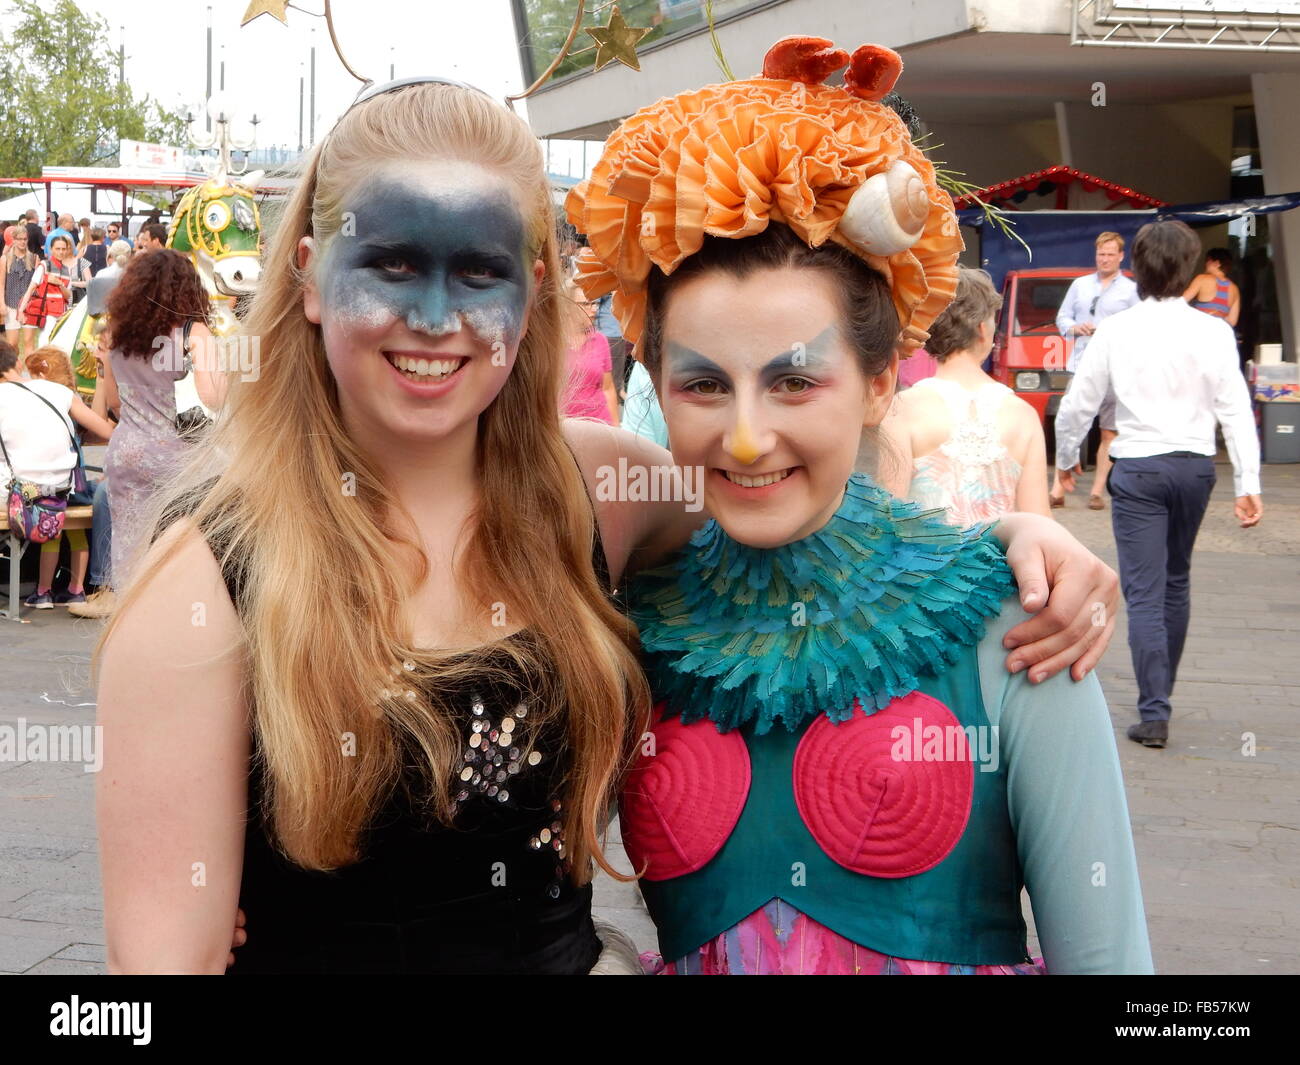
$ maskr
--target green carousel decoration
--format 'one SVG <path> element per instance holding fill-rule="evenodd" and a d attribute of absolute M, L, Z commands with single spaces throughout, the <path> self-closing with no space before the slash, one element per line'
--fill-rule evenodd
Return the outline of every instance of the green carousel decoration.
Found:
<path fill-rule="evenodd" d="M 215 148 L 217 157 L 204 161 L 210 175 L 207 181 L 188 190 L 175 207 L 166 246 L 189 255 L 212 302 L 210 328 L 215 336 L 229 336 L 237 330 L 236 301 L 254 294 L 260 275 L 261 225 L 255 191 L 265 172 L 258 170 L 247 172 L 247 152 L 254 146 L 257 121 L 255 113 L 251 121 L 253 135 L 239 139 L 233 134 L 234 109 L 220 93 L 209 99 L 207 107 L 214 129 L 201 134 L 192 115 L 189 120 L 191 145 L 203 152 Z M 239 165 L 232 160 L 232 149 L 246 153 Z"/>

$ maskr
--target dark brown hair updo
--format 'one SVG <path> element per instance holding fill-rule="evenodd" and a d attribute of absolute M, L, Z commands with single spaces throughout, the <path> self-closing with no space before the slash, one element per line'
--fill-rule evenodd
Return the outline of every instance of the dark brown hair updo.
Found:
<path fill-rule="evenodd" d="M 925 351 L 942 363 L 955 351 L 970 349 L 976 343 L 979 326 L 1002 307 L 1002 298 L 994 286 L 990 275 L 983 270 L 960 267 L 955 299 L 939 316 L 930 327 L 930 337 L 925 346 Z"/>
<path fill-rule="evenodd" d="M 886 369 L 899 338 L 900 324 L 889 287 L 883 276 L 845 248 L 831 242 L 812 248 L 784 224 L 772 223 L 760 234 L 740 239 L 706 235 L 699 251 L 685 259 L 670 276 L 653 266 L 647 282 L 647 304 L 641 356 L 650 375 L 657 377 L 662 357 L 663 325 L 670 294 L 679 283 L 715 270 L 742 279 L 758 270 L 792 267 L 822 270 L 834 284 L 840 300 L 846 339 L 855 350 L 863 376 L 874 377 Z"/>
<path fill-rule="evenodd" d="M 174 250 L 163 249 L 133 257 L 109 297 L 106 310 L 111 320 L 115 347 L 125 356 L 152 357 L 157 349 L 156 338 L 168 336 L 173 330 L 188 321 L 207 323 L 210 307 L 209 298 L 195 269 L 187 257 Z"/>

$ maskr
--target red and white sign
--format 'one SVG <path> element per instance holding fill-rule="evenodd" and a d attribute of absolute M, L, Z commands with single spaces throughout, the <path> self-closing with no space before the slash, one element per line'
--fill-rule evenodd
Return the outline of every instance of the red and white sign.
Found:
<path fill-rule="evenodd" d="M 121 139 L 119 164 L 123 167 L 137 167 L 152 170 L 184 170 L 184 152 L 180 147 Z"/>

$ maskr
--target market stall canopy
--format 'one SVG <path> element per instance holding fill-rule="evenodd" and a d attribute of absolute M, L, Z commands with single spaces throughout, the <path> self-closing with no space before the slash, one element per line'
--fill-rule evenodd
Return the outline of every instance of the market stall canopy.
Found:
<path fill-rule="evenodd" d="M 1024 246 L 988 221 L 981 208 L 968 208 L 957 213 L 961 224 L 979 230 L 981 266 L 989 272 L 999 289 L 1007 271 L 1038 267 L 1090 267 L 1094 261 L 1096 236 L 1103 231 L 1119 232 L 1129 248 L 1140 226 L 1155 220 L 1179 219 L 1196 228 L 1218 225 L 1248 214 L 1265 214 L 1300 208 L 1300 192 L 1163 207 L 1140 210 L 1094 211 L 1047 210 L 1018 212 L 1008 220 L 1016 234 L 1032 251 L 1032 261 Z"/>
<path fill-rule="evenodd" d="M 1127 187 L 1071 167 L 1056 165 L 975 191 L 957 199 L 954 204 L 958 209 L 969 208 L 982 201 L 1007 211 L 1035 211 L 1045 208 L 1057 210 L 1086 210 L 1141 209 L 1169 206 L 1165 202 Z M 1051 202 L 1044 202 L 1042 197 L 1052 196 Z"/>

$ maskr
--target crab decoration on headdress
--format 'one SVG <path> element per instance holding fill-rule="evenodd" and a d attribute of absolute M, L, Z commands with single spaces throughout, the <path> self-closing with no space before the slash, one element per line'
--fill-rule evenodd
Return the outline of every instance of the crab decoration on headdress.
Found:
<path fill-rule="evenodd" d="M 590 299 L 614 292 L 613 310 L 629 343 L 638 342 L 644 325 L 647 276 L 655 264 L 667 275 L 701 247 L 705 234 L 739 239 L 757 234 L 774 221 L 784 223 L 813 248 L 831 239 L 858 255 L 884 276 L 891 288 L 900 323 L 900 347 L 910 352 L 928 339 L 927 328 L 955 295 L 958 256 L 964 247 L 950 195 L 938 186 L 932 164 L 911 140 L 905 123 L 882 101 L 902 71 L 902 59 L 889 48 L 863 44 L 851 56 L 824 38 L 795 36 L 779 40 L 766 54 L 761 77 L 723 83 L 663 99 L 630 116 L 611 136 L 589 179 L 574 187 L 565 203 L 568 220 L 589 239 L 577 260 L 577 282 Z M 843 88 L 821 84 L 830 74 L 846 67 Z"/>

